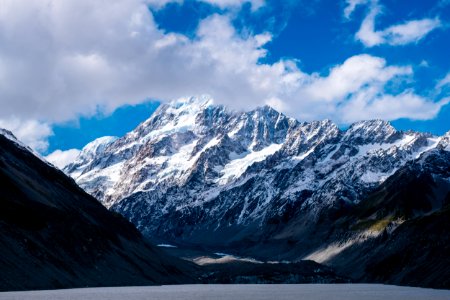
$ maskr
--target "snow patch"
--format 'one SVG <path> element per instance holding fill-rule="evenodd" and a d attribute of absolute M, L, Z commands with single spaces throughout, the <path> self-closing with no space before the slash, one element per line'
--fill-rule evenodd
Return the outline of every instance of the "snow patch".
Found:
<path fill-rule="evenodd" d="M 312 148 L 305 152 L 300 155 L 296 156 L 293 157 L 292 160 L 297 161 L 302 161 L 304 159 L 310 154 L 314 151 L 315 147 L 312 147 Z"/>
<path fill-rule="evenodd" d="M 157 247 L 168 248 L 176 248 L 178 247 L 170 244 L 158 244 Z"/>
<path fill-rule="evenodd" d="M 364 182 L 367 183 L 380 183 L 384 182 L 387 178 L 393 174 L 395 172 L 387 173 L 377 172 L 367 171 L 362 175 L 360 179 Z"/>
<path fill-rule="evenodd" d="M 192 166 L 192 162 L 190 158 L 195 147 L 198 141 L 194 139 L 194 141 L 180 148 L 179 151 L 171 156 L 167 157 L 167 160 L 165 161 L 166 167 L 162 169 L 158 177 L 162 179 L 175 175 L 178 177 L 183 174 L 184 171 L 188 170 Z"/>
<path fill-rule="evenodd" d="M 259 151 L 251 152 L 247 154 L 236 155 L 230 163 L 226 164 L 221 172 L 221 177 L 217 181 L 218 184 L 221 185 L 225 184 L 236 178 L 238 178 L 246 171 L 248 167 L 257 162 L 263 161 L 265 159 L 269 156 L 275 153 L 281 148 L 282 144 L 273 144 Z"/>

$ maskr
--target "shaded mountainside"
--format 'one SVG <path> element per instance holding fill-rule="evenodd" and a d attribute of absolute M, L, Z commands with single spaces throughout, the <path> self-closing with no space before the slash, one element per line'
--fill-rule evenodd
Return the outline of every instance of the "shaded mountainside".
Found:
<path fill-rule="evenodd" d="M 387 282 L 393 284 L 408 285 L 450 289 L 450 153 L 445 151 L 434 151 L 407 165 L 392 176 L 375 192 L 357 206 L 345 219 L 344 224 L 351 230 L 361 230 L 368 228 L 382 233 L 373 238 L 353 244 L 331 259 L 327 263 L 337 268 L 342 272 L 358 280 L 373 282 Z"/>
<path fill-rule="evenodd" d="M 384 234 L 377 238 L 347 249 L 328 263 L 339 269 L 341 273 L 351 276 L 358 281 L 387 283 L 391 284 L 450 289 L 450 236 L 449 232 L 450 224 L 450 206 L 433 214 L 406 221 L 390 234 Z"/>
<path fill-rule="evenodd" d="M 45 163 L 14 139 L 10 133 L 3 131 L 0 135 L 0 221 L 0 290 L 44 289 L 99 286 L 145 285 L 196 282 L 190 275 L 192 268 L 191 264 L 167 255 L 147 242 L 132 224 L 119 215 L 108 211 L 99 202 L 76 185 L 74 181 L 60 171 Z"/>
<path fill-rule="evenodd" d="M 293 213 L 289 221 L 265 226 L 266 235 L 261 239 L 256 239 L 248 243 L 248 248 L 239 248 L 242 254 L 262 259 L 270 257 L 280 260 L 310 259 L 332 267 L 341 274 L 350 277 L 357 282 L 373 282 L 450 289 L 450 153 L 442 149 L 435 149 L 408 163 L 397 171 L 374 191 L 356 205 L 339 207 L 333 210 L 324 211 L 319 215 L 317 224 L 309 222 L 299 213 Z"/>

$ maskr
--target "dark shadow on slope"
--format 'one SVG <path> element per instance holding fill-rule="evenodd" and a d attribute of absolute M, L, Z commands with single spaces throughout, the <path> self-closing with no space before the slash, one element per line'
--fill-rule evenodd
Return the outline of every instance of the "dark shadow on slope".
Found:
<path fill-rule="evenodd" d="M 117 214 L 109 212 L 95 199 L 87 194 L 62 172 L 44 163 L 26 149 L 0 135 L 0 225 L 1 234 L 0 239 L 0 290 L 46 289 L 99 286 L 145 285 L 196 282 L 191 271 L 197 268 L 189 263 L 169 256 L 146 241 L 133 225 Z"/>

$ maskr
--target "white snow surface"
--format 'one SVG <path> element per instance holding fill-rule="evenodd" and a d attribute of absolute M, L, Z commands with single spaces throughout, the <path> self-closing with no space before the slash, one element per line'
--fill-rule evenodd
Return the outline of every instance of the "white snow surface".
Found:
<path fill-rule="evenodd" d="M 279 150 L 282 145 L 280 144 L 273 144 L 259 151 L 253 151 L 238 155 L 234 153 L 231 162 L 224 166 L 223 170 L 220 172 L 222 176 L 216 181 L 222 185 L 227 183 L 235 179 L 240 177 L 247 169 L 250 166 L 254 163 L 262 161 Z"/>

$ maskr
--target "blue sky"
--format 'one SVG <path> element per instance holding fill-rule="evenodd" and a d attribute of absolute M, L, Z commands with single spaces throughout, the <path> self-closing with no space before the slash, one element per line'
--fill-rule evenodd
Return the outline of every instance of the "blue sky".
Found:
<path fill-rule="evenodd" d="M 52 126 L 53 134 L 49 138 L 49 143 L 48 154 L 58 149 L 62 150 L 66 150 L 74 148 L 81 148 L 88 143 L 99 137 L 108 136 L 122 136 L 136 127 L 143 121 L 147 119 L 156 109 L 159 105 L 159 102 L 150 100 L 141 104 L 133 105 L 125 105 L 120 107 L 110 114 L 106 115 L 100 112 L 96 115 L 91 117 L 81 117 L 77 120 L 59 124 Z"/>
<path fill-rule="evenodd" d="M 87 1 L 68 1 L 49 11 L 36 0 L 26 7 L 11 1 L 11 14 L 6 13 L 7 21 L 17 25 L 0 34 L 1 39 L 0 60 L 10 62 L 14 82 L 0 91 L 5 108 L 0 117 L 0 126 L 8 127 L 26 142 L 45 154 L 58 150 L 79 149 L 91 140 L 104 135 L 122 135 L 149 117 L 159 103 L 179 97 L 204 93 L 211 94 L 218 102 L 236 109 L 246 109 L 267 104 L 300 120 L 330 118 L 343 127 L 359 119 L 382 118 L 391 121 L 397 129 L 428 131 L 439 135 L 449 130 L 450 109 L 448 104 L 450 88 L 450 1 L 340 0 L 287 1 L 241 0 L 139 0 L 121 1 L 107 7 Z M 46 13 L 39 23 L 33 24 L 29 17 L 38 11 Z M 36 46 L 35 35 L 44 40 Z M 54 21 L 45 25 L 46 17 Z M 25 68 L 17 68 L 16 60 Z M 14 37 L 28 35 L 28 39 Z"/>

